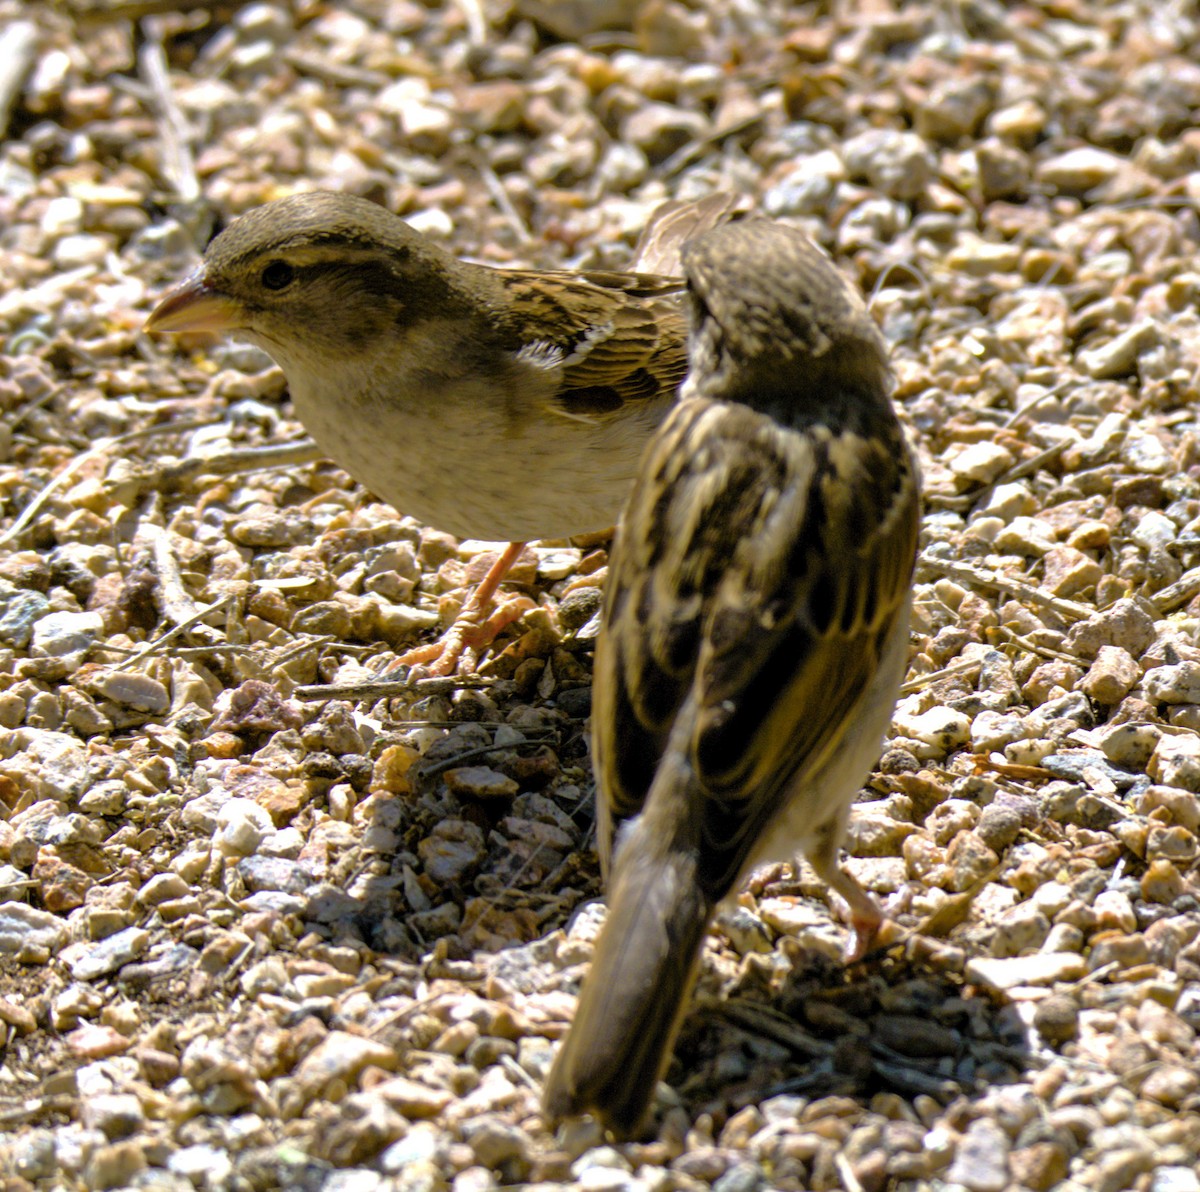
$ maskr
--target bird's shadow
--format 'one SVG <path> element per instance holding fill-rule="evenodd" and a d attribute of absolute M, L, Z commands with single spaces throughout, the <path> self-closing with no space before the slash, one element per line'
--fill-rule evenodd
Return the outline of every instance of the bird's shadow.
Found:
<path fill-rule="evenodd" d="M 733 984 L 719 995 L 699 996 L 684 1023 L 666 1078 L 692 1121 L 708 1118 L 716 1135 L 739 1110 L 781 1098 L 795 1098 L 799 1106 L 834 1097 L 919 1120 L 931 1103 L 942 1107 L 991 1086 L 1022 1082 L 1035 1058 L 1028 1030 L 1010 999 L 967 983 L 960 972 L 942 971 L 907 944 L 880 951 L 851 966 L 842 966 L 790 939 L 782 942 L 787 968 L 746 957 Z"/>
<path fill-rule="evenodd" d="M 937 962 L 938 949 L 920 949 L 909 940 L 845 967 L 791 935 L 777 939 L 770 953 L 736 956 L 723 944 L 707 952 L 696 994 L 684 1021 L 646 1137 L 657 1134 L 671 1108 L 682 1109 L 689 1123 L 703 1122 L 717 1136 L 741 1110 L 775 1101 L 775 1112 L 835 1097 L 918 1120 L 930 1110 L 989 1087 L 1024 1081 L 1036 1060 L 1029 1030 L 1012 1002 L 995 992 L 968 984 L 960 969 Z M 492 841 L 487 858 L 462 887 L 442 891 L 447 903 L 463 907 L 463 920 L 455 926 L 427 918 L 436 936 L 421 935 L 397 864 L 357 882 L 353 897 L 344 885 L 334 907 L 312 907 L 330 937 L 355 938 L 420 970 L 449 961 L 475 961 L 502 984 L 528 994 L 557 979 L 558 966 L 542 951 L 575 908 L 599 893 L 598 866 L 585 843 L 558 858 L 505 843 L 483 810 L 459 804 L 453 812 L 478 820 Z M 414 847 L 430 826 L 405 796 L 374 800 L 371 821 L 396 835 L 400 855 Z M 492 914 L 507 927 L 525 922 L 518 938 L 488 929 Z"/>

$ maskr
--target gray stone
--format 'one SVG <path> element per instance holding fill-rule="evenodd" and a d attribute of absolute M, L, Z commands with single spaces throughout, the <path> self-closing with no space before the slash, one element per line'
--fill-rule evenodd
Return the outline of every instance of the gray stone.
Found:
<path fill-rule="evenodd" d="M 313 882 L 313 876 L 305 864 L 279 857 L 253 856 L 244 858 L 237 863 L 237 870 L 250 892 L 274 891 L 294 895 L 302 895 Z"/>
<path fill-rule="evenodd" d="M 39 618 L 34 625 L 29 649 L 33 656 L 62 658 L 75 666 L 79 665 L 103 630 L 103 618 L 97 612 L 51 612 Z"/>
<path fill-rule="evenodd" d="M 151 940 L 150 933 L 140 927 L 132 926 L 120 931 L 88 949 L 84 954 L 72 960 L 70 965 L 73 976 L 78 980 L 92 980 L 116 971 L 129 962 L 134 960 L 145 951 Z"/>
<path fill-rule="evenodd" d="M 7 756 L 0 764 L 0 774 L 12 778 L 20 788 L 29 791 L 38 799 L 59 799 L 70 802 L 80 797 L 91 785 L 93 778 L 86 746 L 72 735 L 34 728 L 23 728 L 6 735 L 0 747 Z"/>
<path fill-rule="evenodd" d="M 1082 194 L 1115 178 L 1125 165 L 1125 160 L 1117 155 L 1091 146 L 1085 146 L 1064 152 L 1043 161 L 1036 167 L 1035 176 L 1038 182 L 1064 193 L 1076 195 Z"/>
<path fill-rule="evenodd" d="M 0 954 L 5 954 L 22 963 L 43 963 L 67 943 L 68 929 L 64 921 L 53 914 L 16 902 L 0 902 Z"/>
<path fill-rule="evenodd" d="M 709 128 L 708 120 L 699 113 L 665 104 L 652 102 L 639 105 L 623 123 L 622 140 L 639 148 L 651 163 L 658 162 L 706 134 Z"/>
<path fill-rule="evenodd" d="M 187 1179 L 196 1187 L 219 1188 L 227 1182 L 234 1168 L 227 1151 L 211 1145 L 197 1144 L 174 1151 L 167 1159 L 168 1170 Z"/>
<path fill-rule="evenodd" d="M 1139 658 L 1155 640 L 1154 620 L 1140 603 L 1130 598 L 1123 598 L 1084 621 L 1073 626 L 1067 635 L 1065 646 L 1067 652 L 1089 658 L 1093 657 L 1102 645 L 1119 646 L 1134 658 Z"/>
<path fill-rule="evenodd" d="M 1082 370 L 1094 379 L 1114 379 L 1129 375 L 1135 371 L 1140 357 L 1158 345 L 1162 335 L 1157 323 L 1151 319 L 1146 319 L 1120 333 L 1102 345 L 1078 352 L 1077 360 Z"/>
<path fill-rule="evenodd" d="M 1147 697 L 1153 701 L 1170 704 L 1200 704 L 1200 662 L 1185 661 L 1175 664 L 1152 668 L 1146 672 L 1143 682 Z"/>
<path fill-rule="evenodd" d="M 470 870 L 482 862 L 485 855 L 485 839 L 482 829 L 475 824 L 461 819 L 442 820 L 425 839 L 419 841 L 418 852 L 426 873 L 433 880 L 440 883 L 458 881 Z"/>
<path fill-rule="evenodd" d="M 998 1125 L 985 1117 L 971 1123 L 960 1143 L 958 1152 L 945 1178 L 950 1184 L 959 1184 L 971 1192 L 1002 1192 L 1009 1184 L 1008 1160 L 1010 1147 L 1009 1138 Z"/>
<path fill-rule="evenodd" d="M 124 706 L 158 715 L 166 712 L 170 707 L 170 694 L 163 684 L 150 676 L 134 672 L 107 672 L 98 678 L 92 688 L 95 693 Z"/>
<path fill-rule="evenodd" d="M 20 1135 L 14 1139 L 10 1153 L 14 1174 L 26 1181 L 50 1180 L 57 1168 L 54 1133 L 49 1130 L 35 1129 Z"/>
<path fill-rule="evenodd" d="M 923 139 L 915 133 L 886 128 L 877 128 L 864 131 L 844 142 L 841 148 L 842 157 L 851 178 L 862 180 L 889 197 L 903 201 L 915 199 L 924 193 L 936 174 L 936 159 Z"/>
<path fill-rule="evenodd" d="M 0 581 L 0 641 L 18 649 L 26 649 L 32 638 L 34 626 L 38 620 L 49 612 L 50 605 L 47 597 L 37 592 L 15 588 L 5 581 Z"/>
<path fill-rule="evenodd" d="M 114 1140 L 129 1137 L 142 1128 L 146 1120 L 141 1104 L 135 1095 L 128 1093 L 106 1093 L 97 1095 L 83 1096 L 81 1103 L 81 1118 L 85 1126 L 101 1130 L 109 1140 Z"/>
<path fill-rule="evenodd" d="M 1086 973 L 1086 964 L 1080 956 L 1069 953 L 1055 953 L 1013 958 L 979 957 L 967 962 L 966 979 L 1004 990 L 1025 985 L 1052 985 L 1060 981 L 1077 981 Z"/>

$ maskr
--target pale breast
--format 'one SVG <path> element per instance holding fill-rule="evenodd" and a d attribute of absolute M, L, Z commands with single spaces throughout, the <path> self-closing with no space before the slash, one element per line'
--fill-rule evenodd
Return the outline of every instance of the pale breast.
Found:
<path fill-rule="evenodd" d="M 406 384 L 400 386 L 394 373 L 386 379 L 347 365 L 336 382 L 290 386 L 299 418 L 324 452 L 373 493 L 420 522 L 459 537 L 509 541 L 562 537 L 603 529 L 616 523 L 632 483 L 644 444 L 673 401 L 673 394 L 623 410 L 617 417 L 569 418 L 550 412 L 548 401 L 524 384 L 518 397 L 501 378 L 467 377 L 439 387 L 420 380 L 421 372 L 406 369 Z"/>

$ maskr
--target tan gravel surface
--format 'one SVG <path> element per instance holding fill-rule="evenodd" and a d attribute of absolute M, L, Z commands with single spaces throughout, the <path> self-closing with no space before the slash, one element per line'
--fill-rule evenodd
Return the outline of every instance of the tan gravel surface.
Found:
<path fill-rule="evenodd" d="M 1193 409 L 1200 370 L 1200 15 L 1190 3 L 703 4 L 668 0 L 358 0 L 346 4 L 0 0 L 0 1175 L 0 1188 L 473 1192 L 513 1185 L 609 1190 L 920 1189 L 1200 1192 L 1200 423 Z M 845 929 L 809 870 L 760 873 L 712 931 L 699 989 L 645 1140 L 613 1148 L 585 1121 L 551 1135 L 537 1112 L 540 1087 L 600 923 L 585 722 L 605 541 L 537 544 L 512 580 L 539 605 L 504 637 L 479 684 L 354 688 L 451 613 L 495 544 L 459 543 L 382 505 L 305 446 L 279 374 L 259 352 L 233 343 L 147 341 L 139 329 L 156 297 L 190 268 L 213 229 L 263 200 L 318 185 L 375 197 L 457 252 L 494 265 L 621 266 L 657 203 L 727 189 L 811 232 L 862 288 L 894 349 L 898 401 L 922 458 L 927 496 L 910 674 L 879 771 L 856 809 L 847 863 L 889 908 L 899 942 L 847 973 L 837 963 Z"/>

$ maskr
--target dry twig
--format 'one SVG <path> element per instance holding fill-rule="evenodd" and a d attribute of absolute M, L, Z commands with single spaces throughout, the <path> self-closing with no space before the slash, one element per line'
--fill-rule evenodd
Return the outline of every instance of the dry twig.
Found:
<path fill-rule="evenodd" d="M 114 447 L 143 438 L 169 433 L 177 433 L 207 425 L 200 422 L 164 424 L 128 432 L 101 440 L 88 450 L 75 457 L 39 491 L 37 495 L 21 512 L 7 531 L 0 535 L 0 547 L 4 546 L 26 530 L 53 494 L 86 465 L 90 461 L 109 452 Z"/>
<path fill-rule="evenodd" d="M 172 93 L 165 53 L 155 20 L 148 20 L 142 25 L 147 35 L 138 55 L 139 72 L 151 94 L 151 104 L 158 121 L 159 133 L 164 149 L 162 174 L 172 185 L 178 198 L 189 205 L 198 201 L 201 192 L 190 143 L 190 129 Z"/>
<path fill-rule="evenodd" d="M 495 686 L 501 681 L 474 675 L 453 676 L 428 678 L 410 682 L 403 678 L 374 678 L 352 683 L 299 686 L 293 693 L 293 697 L 302 701 L 317 701 L 335 699 L 361 700 L 400 697 L 418 699 L 436 695 L 448 695 L 457 690 L 484 689 Z"/>
<path fill-rule="evenodd" d="M 0 137 L 7 131 L 10 114 L 26 78 L 35 61 L 38 41 L 37 26 L 31 21 L 20 20 L 11 22 L 0 31 Z"/>
<path fill-rule="evenodd" d="M 1165 615 L 1187 603 L 1200 593 L 1200 567 L 1194 567 L 1183 574 L 1180 579 L 1149 596 L 1149 600 L 1161 614 Z"/>
<path fill-rule="evenodd" d="M 919 557 L 919 566 L 938 572 L 943 575 L 973 585 L 996 590 L 1048 609 L 1070 621 L 1080 621 L 1089 619 L 1095 610 L 1090 606 L 1054 596 L 1033 585 L 965 563 L 938 558 L 926 552 Z"/>
<path fill-rule="evenodd" d="M 183 487 L 201 476 L 220 476 L 246 473 L 274 468 L 301 466 L 327 458 L 311 439 L 303 439 L 296 442 L 230 450 L 211 454 L 199 454 L 137 474 L 133 479 L 141 491 L 166 491 Z"/>
<path fill-rule="evenodd" d="M 233 603 L 234 597 L 229 596 L 208 606 L 197 606 L 193 615 L 175 626 L 131 656 L 109 668 L 113 673 L 129 670 L 147 658 L 162 652 L 164 648 L 181 635 L 199 629 L 215 634 L 211 628 L 200 623 L 208 615 L 226 608 Z M 220 648 L 223 643 L 216 641 L 213 648 Z"/>

